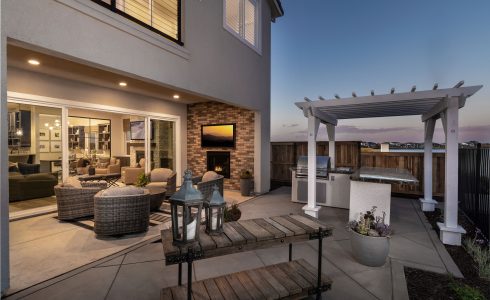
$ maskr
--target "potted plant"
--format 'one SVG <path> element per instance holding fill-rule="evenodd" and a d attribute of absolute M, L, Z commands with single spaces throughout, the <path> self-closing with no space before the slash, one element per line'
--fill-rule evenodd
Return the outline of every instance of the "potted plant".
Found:
<path fill-rule="evenodd" d="M 241 216 L 241 212 L 239 208 L 238 209 L 238 205 L 235 201 L 230 207 L 226 206 L 223 213 L 225 222 L 237 221 L 239 220 Z"/>
<path fill-rule="evenodd" d="M 149 182 L 150 184 L 150 179 L 149 175 L 143 173 L 139 175 L 136 182 L 135 181 L 135 186 L 140 187 L 145 187 Z"/>
<path fill-rule="evenodd" d="M 375 214 L 377 206 L 373 206 L 371 210 L 360 214 L 359 220 L 350 222 L 349 226 L 351 234 L 351 245 L 354 257 L 360 263 L 369 266 L 376 267 L 384 265 L 389 252 L 389 239 L 391 232 L 389 225 L 385 224 L 385 212 L 383 212 L 382 216 L 376 216 Z"/>
<path fill-rule="evenodd" d="M 244 196 L 250 196 L 251 190 L 252 190 L 253 178 L 252 173 L 248 170 L 242 170 L 240 174 L 240 187 L 241 195 Z"/>

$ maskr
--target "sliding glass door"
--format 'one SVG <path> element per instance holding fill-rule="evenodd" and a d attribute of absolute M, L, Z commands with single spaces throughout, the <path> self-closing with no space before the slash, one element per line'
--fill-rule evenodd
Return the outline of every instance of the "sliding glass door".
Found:
<path fill-rule="evenodd" d="M 167 168 L 171 169 L 175 171 L 176 167 L 175 144 L 175 122 L 163 120 L 151 119 L 150 125 L 151 129 L 150 144 L 151 154 L 150 152 L 151 162 L 150 169 L 161 168 Z"/>

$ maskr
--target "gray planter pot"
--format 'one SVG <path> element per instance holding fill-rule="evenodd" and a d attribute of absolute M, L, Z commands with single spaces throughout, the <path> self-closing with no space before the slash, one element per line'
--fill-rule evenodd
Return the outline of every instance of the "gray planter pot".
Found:
<path fill-rule="evenodd" d="M 354 257 L 358 262 L 362 264 L 367 266 L 376 267 L 383 266 L 388 256 L 389 252 L 390 243 L 388 237 L 374 237 L 362 235 L 350 229 L 351 235 L 351 246 Z"/>
<path fill-rule="evenodd" d="M 240 187 L 241 195 L 244 196 L 250 196 L 252 188 L 253 181 L 251 180 L 253 179 L 240 179 Z"/>

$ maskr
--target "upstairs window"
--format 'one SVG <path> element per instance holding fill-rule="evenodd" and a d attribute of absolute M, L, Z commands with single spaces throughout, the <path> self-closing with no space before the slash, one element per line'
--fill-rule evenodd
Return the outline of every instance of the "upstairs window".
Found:
<path fill-rule="evenodd" d="M 256 50 L 260 50 L 260 28 L 259 24 L 260 6 L 260 0 L 224 0 L 224 27 L 244 42 Z"/>
<path fill-rule="evenodd" d="M 183 44 L 181 40 L 181 0 L 91 0 L 147 28 L 164 36 L 169 39 L 174 41 L 181 45 Z"/>

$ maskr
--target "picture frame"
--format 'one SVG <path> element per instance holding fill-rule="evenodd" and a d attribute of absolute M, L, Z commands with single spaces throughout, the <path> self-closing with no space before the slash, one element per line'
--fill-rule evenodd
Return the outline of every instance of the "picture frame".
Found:
<path fill-rule="evenodd" d="M 50 136 L 49 129 L 39 129 L 39 133 L 38 136 L 40 141 L 48 141 L 50 140 Z"/>
<path fill-rule="evenodd" d="M 60 152 L 62 151 L 61 146 L 61 141 L 51 141 L 50 144 L 50 152 Z"/>
<path fill-rule="evenodd" d="M 50 131 L 50 139 L 55 141 L 60 141 L 61 139 L 61 130 L 59 129 L 54 129 Z"/>
<path fill-rule="evenodd" d="M 236 124 L 233 123 L 229 124 L 219 124 L 201 125 L 201 148 L 211 148 L 215 147 L 220 148 L 234 148 L 236 139 Z"/>
<path fill-rule="evenodd" d="M 39 144 L 39 152 L 42 153 L 50 152 L 50 142 L 48 141 L 40 141 Z"/>

